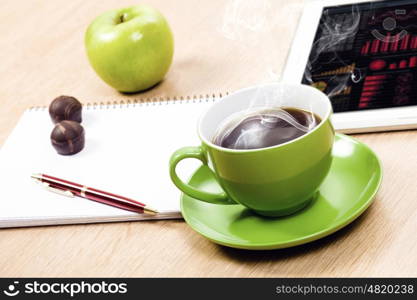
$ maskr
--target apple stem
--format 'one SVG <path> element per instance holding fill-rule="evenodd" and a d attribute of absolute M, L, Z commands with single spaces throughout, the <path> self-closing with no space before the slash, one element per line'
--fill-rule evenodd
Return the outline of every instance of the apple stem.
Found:
<path fill-rule="evenodd" d="M 123 13 L 120 17 L 120 22 L 123 23 L 125 21 L 126 13 Z"/>

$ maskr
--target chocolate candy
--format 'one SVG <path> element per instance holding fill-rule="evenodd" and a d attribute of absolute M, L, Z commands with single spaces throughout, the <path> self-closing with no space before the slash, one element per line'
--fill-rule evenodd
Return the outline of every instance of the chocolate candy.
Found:
<path fill-rule="evenodd" d="M 77 153 L 83 149 L 85 142 L 85 133 L 83 128 L 78 122 L 65 120 L 64 121 L 57 123 L 53 130 L 51 134 L 51 141 L 53 146 L 59 154 L 64 155 L 71 155 Z"/>
<path fill-rule="evenodd" d="M 81 112 L 82 114 L 82 106 L 80 102 L 76 98 L 69 96 L 59 96 L 53 100 L 49 107 L 49 113 L 53 122 L 57 123 L 64 120 L 70 120 L 75 121 L 81 123 L 82 119 Z"/>

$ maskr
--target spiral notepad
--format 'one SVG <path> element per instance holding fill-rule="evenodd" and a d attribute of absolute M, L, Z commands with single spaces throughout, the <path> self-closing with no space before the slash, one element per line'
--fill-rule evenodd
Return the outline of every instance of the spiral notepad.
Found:
<path fill-rule="evenodd" d="M 85 148 L 79 153 L 71 156 L 62 156 L 57 154 L 50 141 L 50 134 L 54 126 L 45 107 L 36 107 L 27 110 L 0 151 L 0 183 L 2 194 L 0 201 L 0 227 L 14 227 L 63 224 L 181 218 L 179 203 L 181 194 L 169 179 L 168 164 L 170 156 L 179 147 L 199 144 L 196 130 L 198 118 L 218 97 L 214 95 L 209 97 L 191 97 L 179 99 L 152 101 L 129 101 L 125 103 L 110 103 L 88 104 L 83 107 L 83 126 L 85 130 L 86 140 Z M 121 195 L 143 202 L 159 210 L 159 214 L 155 216 L 134 213 L 80 198 L 69 198 L 49 192 L 43 189 L 29 177 L 34 173 L 42 173 L 73 181 Z M 186 160 L 179 167 L 183 178 L 189 177 L 199 164 L 193 160 Z"/>

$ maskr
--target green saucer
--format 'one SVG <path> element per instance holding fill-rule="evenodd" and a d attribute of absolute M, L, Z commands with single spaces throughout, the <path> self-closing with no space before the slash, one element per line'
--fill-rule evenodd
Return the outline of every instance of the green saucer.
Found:
<path fill-rule="evenodd" d="M 381 183 L 382 173 L 380 162 L 374 152 L 365 145 L 345 135 L 337 134 L 333 151 L 334 158 L 330 172 L 320 188 L 317 197 L 304 209 L 290 216 L 277 218 L 268 218 L 257 215 L 239 204 L 233 205 L 221 205 L 211 204 L 196 200 L 185 195 L 181 196 L 181 211 L 186 222 L 196 231 L 213 242 L 226 246 L 237 248 L 259 250 L 276 249 L 290 247 L 314 241 L 335 232 L 353 221 L 369 207 Z M 212 171 L 208 167 L 202 166 L 196 172 L 190 180 L 190 185 L 214 192 L 221 190 L 214 179 Z"/>

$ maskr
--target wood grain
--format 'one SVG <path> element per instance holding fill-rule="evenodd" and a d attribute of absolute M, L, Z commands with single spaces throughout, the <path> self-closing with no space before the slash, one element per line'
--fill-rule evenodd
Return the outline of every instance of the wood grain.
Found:
<path fill-rule="evenodd" d="M 417 131 L 404 132 L 360 135 L 356 137 L 374 149 L 382 161 L 385 175 L 382 187 L 375 202 L 368 211 L 352 224 L 327 238 L 305 245 L 284 250 L 257 252 L 231 249 L 215 245 L 195 233 L 182 221 L 168 221 L 81 225 L 10 229 L 0 230 L 0 276 L 188 276 L 228 277 L 233 276 L 251 277 L 330 276 L 417 276 L 417 198 Z M 5 26 L 0 27 L 0 46 L 2 57 L 0 68 L 0 143 L 4 142 L 24 110 L 29 106 L 46 105 L 56 96 L 66 94 L 75 96 L 85 103 L 119 101 L 135 98 L 180 96 L 223 93 L 271 79 L 267 71 L 279 73 L 283 66 L 304 1 L 271 1 L 277 21 L 272 30 L 259 33 L 259 41 L 246 43 L 241 38 L 227 39 L 221 27 L 227 1 L 180 0 L 174 1 L 153 0 L 148 2 L 161 10 L 171 23 L 176 42 L 175 61 L 165 80 L 153 89 L 142 94 L 128 95 L 120 94 L 101 82 L 88 65 L 83 49 L 83 34 L 88 23 L 97 15 L 104 10 L 136 4 L 136 1 L 70 1 L 2 0 L 0 6 L 0 18 Z"/>

